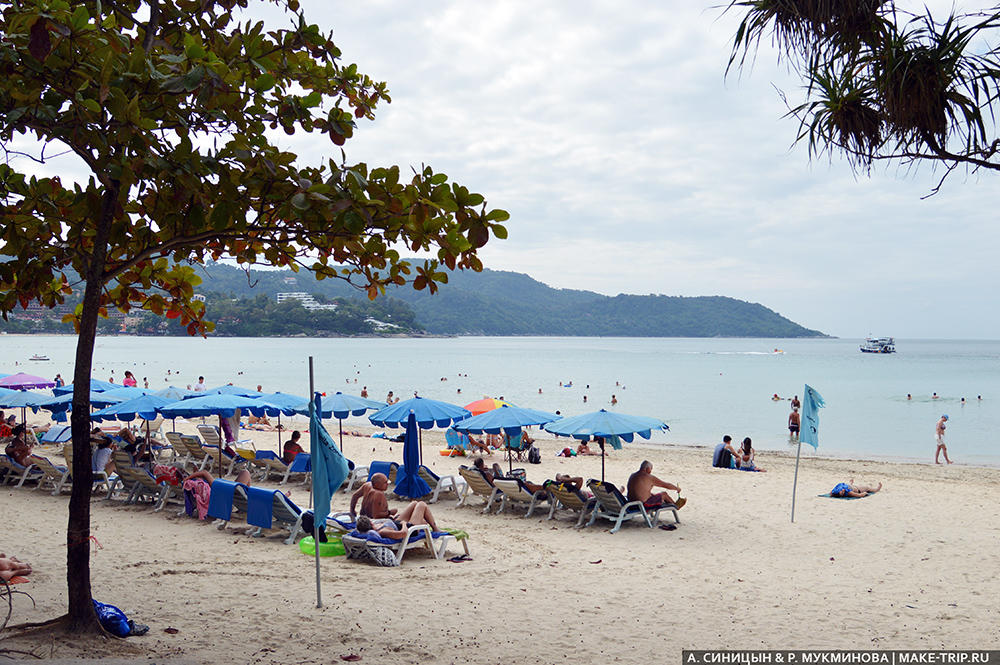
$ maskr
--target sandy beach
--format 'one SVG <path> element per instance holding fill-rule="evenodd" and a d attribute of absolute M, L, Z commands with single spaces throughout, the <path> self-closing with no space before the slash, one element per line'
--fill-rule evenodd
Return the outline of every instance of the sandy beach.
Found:
<path fill-rule="evenodd" d="M 330 663 L 352 654 L 374 663 L 557 663 L 570 658 L 587 662 L 677 662 L 683 649 L 953 649 L 1000 649 L 1000 584 L 994 572 L 1000 569 L 1000 473 L 999 469 L 808 458 L 800 465 L 795 524 L 789 522 L 794 455 L 765 453 L 756 460 L 768 473 L 750 473 L 710 468 L 710 448 L 636 445 L 609 453 L 606 477 L 621 486 L 643 458 L 652 461 L 654 475 L 679 485 L 688 501 L 676 530 L 649 529 L 634 521 L 612 535 L 607 521 L 579 531 L 566 512 L 549 522 L 547 509 L 525 520 L 523 508 L 490 516 L 447 497 L 432 506 L 439 525 L 464 529 L 471 535 L 472 561 L 451 564 L 421 552 L 408 552 L 400 568 L 381 568 L 336 557 L 322 559 L 323 608 L 316 609 L 314 560 L 283 541 L 281 529 L 256 539 L 178 514 L 175 505 L 155 514 L 149 506 L 92 500 L 94 596 L 150 626 L 148 636 L 105 642 L 56 643 L 43 636 L 0 640 L 0 648 L 29 649 L 47 657 L 113 657 L 188 663 Z M 19 585 L 36 603 L 16 597 L 12 623 L 42 621 L 66 612 L 65 531 L 69 495 L 3 487 L 6 523 L 0 549 L 34 564 L 30 583 Z M 563 441 L 542 440 L 542 465 L 520 464 L 535 483 L 560 473 L 599 478 L 601 457 L 556 458 Z M 352 435 L 343 441 L 346 455 L 357 462 L 401 459 L 401 444 Z M 849 479 L 885 484 L 880 494 L 846 502 L 816 496 Z M 442 431 L 424 432 L 425 461 L 439 474 L 450 474 L 469 459 L 441 457 Z M 308 489 L 298 482 L 283 487 L 300 506 L 308 503 Z M 275 448 L 276 432 L 253 432 L 257 448 Z M 347 509 L 348 495 L 337 493 L 333 509 Z M 37 452 L 62 461 L 52 445 Z M 194 423 L 178 423 L 181 431 L 194 431 Z"/>

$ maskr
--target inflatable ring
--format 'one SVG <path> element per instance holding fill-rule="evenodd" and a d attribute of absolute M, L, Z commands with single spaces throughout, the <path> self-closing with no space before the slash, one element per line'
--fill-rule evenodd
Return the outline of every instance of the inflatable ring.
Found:
<path fill-rule="evenodd" d="M 439 455 L 448 457 L 455 456 L 465 456 L 465 451 L 460 449 L 450 448 L 448 449 L 443 449 L 439 451 Z"/>
<path fill-rule="evenodd" d="M 345 554 L 343 543 L 339 537 L 333 537 L 325 543 L 320 542 L 319 550 L 320 557 L 340 556 Z M 311 556 L 315 556 L 315 551 L 314 540 L 312 536 L 307 536 L 299 541 L 299 548 L 302 553 Z"/>

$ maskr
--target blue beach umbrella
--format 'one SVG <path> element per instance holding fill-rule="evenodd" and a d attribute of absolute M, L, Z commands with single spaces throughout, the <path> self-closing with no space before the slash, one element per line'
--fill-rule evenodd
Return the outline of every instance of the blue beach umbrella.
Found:
<path fill-rule="evenodd" d="M 102 391 L 99 394 L 102 399 L 118 399 L 124 401 L 131 400 L 153 392 L 144 388 L 120 386 L 115 388 Z"/>
<path fill-rule="evenodd" d="M 331 396 L 325 396 L 322 402 L 323 417 L 334 417 L 338 419 L 339 429 L 340 450 L 343 451 L 343 439 L 342 420 L 350 415 L 361 416 L 369 410 L 378 410 L 387 406 L 386 402 L 381 402 L 339 392 Z M 308 404 L 305 411 L 297 411 L 297 413 L 308 414 Z"/>
<path fill-rule="evenodd" d="M 183 417 L 188 418 L 204 417 L 214 415 L 218 415 L 228 418 L 234 416 L 237 409 L 247 410 L 257 415 L 263 413 L 263 408 L 256 399 L 239 395 L 225 394 L 210 394 L 167 404 L 160 408 L 160 413 L 169 418 Z"/>
<path fill-rule="evenodd" d="M 48 398 L 44 398 L 34 404 L 28 405 L 54 412 L 64 412 L 71 408 L 73 398 L 73 394 L 71 393 Z M 90 403 L 92 407 L 100 408 L 126 401 L 126 397 L 118 397 L 110 396 L 105 392 L 94 392 L 92 391 L 90 395 Z"/>
<path fill-rule="evenodd" d="M 155 419 L 159 414 L 159 408 L 175 402 L 168 398 L 151 395 L 141 395 L 133 399 L 109 406 L 91 414 L 91 420 L 100 421 L 106 419 L 130 422 L 137 417 L 146 420 L 146 443 L 150 442 L 150 432 L 149 421 Z"/>
<path fill-rule="evenodd" d="M 263 408 L 263 413 L 269 416 L 278 416 L 278 450 L 282 449 L 280 418 L 282 414 L 290 416 L 297 414 L 309 415 L 309 399 L 299 396 L 277 392 L 272 394 L 264 394 L 254 400 Z"/>
<path fill-rule="evenodd" d="M 419 476 L 418 472 L 421 462 L 421 455 L 417 423 L 415 414 L 411 413 L 407 421 L 403 453 L 403 468 L 397 472 L 397 480 L 394 491 L 397 495 L 415 499 L 429 494 L 431 490 L 425 481 Z"/>
<path fill-rule="evenodd" d="M 470 416 L 471 412 L 460 406 L 441 401 L 419 397 L 415 397 L 392 405 L 388 405 L 371 415 L 369 419 L 374 425 L 393 428 L 404 426 L 412 413 L 420 429 L 429 429 L 435 426 L 445 428 Z M 420 448 L 422 452 L 422 435 L 418 432 L 420 440 Z"/>
<path fill-rule="evenodd" d="M 38 409 L 37 403 L 50 399 L 49 396 L 39 393 L 26 390 L 17 390 L 5 389 L 5 392 L 0 393 L 0 408 L 20 408 L 22 412 L 22 423 L 26 423 L 26 408 L 31 407 L 36 414 Z"/>
<path fill-rule="evenodd" d="M 156 396 L 168 398 L 172 401 L 178 401 L 203 395 L 203 393 L 172 386 L 170 386 L 161 390 L 151 393 Z"/>
<path fill-rule="evenodd" d="M 105 391 L 122 387 L 116 384 L 96 379 L 90 379 L 90 385 L 91 393 Z M 52 392 L 56 395 L 62 395 L 72 393 L 74 388 L 72 383 L 59 387 L 53 388 Z"/>
<path fill-rule="evenodd" d="M 549 412 L 504 404 L 500 407 L 466 419 L 456 424 L 453 429 L 463 432 L 498 434 L 504 432 L 508 437 L 520 434 L 523 426 L 541 425 L 558 420 L 562 417 Z M 512 460 L 509 442 L 507 448 L 509 468 L 512 468 Z"/>
<path fill-rule="evenodd" d="M 265 393 L 250 389 L 230 384 L 226 384 L 205 391 L 199 394 L 206 395 L 220 394 L 223 395 L 236 395 L 250 397 L 263 397 Z"/>
<path fill-rule="evenodd" d="M 620 449 L 619 438 L 631 443 L 636 434 L 645 439 L 649 439 L 653 430 L 666 430 L 670 428 L 662 421 L 655 418 L 629 415 L 602 410 L 562 419 L 544 425 L 543 429 L 559 436 L 568 436 L 585 441 L 593 437 L 601 437 L 608 440 L 614 448 Z M 600 443 L 602 455 L 602 482 L 604 479 L 604 444 Z"/>

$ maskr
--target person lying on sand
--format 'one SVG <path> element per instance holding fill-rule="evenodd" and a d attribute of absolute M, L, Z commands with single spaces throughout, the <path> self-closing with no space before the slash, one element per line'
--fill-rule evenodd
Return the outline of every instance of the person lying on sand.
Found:
<path fill-rule="evenodd" d="M 30 564 L 21 561 L 14 557 L 8 557 L 5 553 L 0 553 L 0 580 L 6 582 L 17 576 L 25 576 L 33 572 Z"/>
<path fill-rule="evenodd" d="M 861 498 L 877 492 L 883 487 L 881 481 L 876 487 L 859 485 L 855 485 L 853 483 L 840 483 L 836 485 L 830 493 L 832 497 L 853 498 Z"/>
<path fill-rule="evenodd" d="M 374 520 L 364 515 L 358 516 L 356 526 L 359 533 L 365 533 L 373 529 L 381 536 L 387 538 L 398 539 L 406 537 L 408 528 L 415 525 L 429 525 L 432 531 L 438 531 L 437 525 L 429 508 L 424 501 L 413 501 L 394 519 L 378 519 Z"/>
<path fill-rule="evenodd" d="M 665 482 L 652 475 L 652 463 L 644 459 L 638 471 L 629 476 L 627 487 L 627 493 L 628 501 L 641 501 L 646 508 L 657 508 L 667 505 L 672 504 L 679 508 L 686 504 L 686 499 L 680 498 L 679 494 L 681 490 L 679 486 Z M 678 498 L 674 501 L 667 492 L 657 493 L 652 492 L 653 487 L 661 487 L 668 490 L 675 490 L 678 494 Z"/>
<path fill-rule="evenodd" d="M 356 511 L 358 501 L 361 500 L 360 515 L 375 519 L 391 518 L 397 513 L 396 509 L 389 509 L 385 492 L 388 487 L 388 478 L 383 473 L 377 473 L 372 476 L 371 480 L 365 483 L 353 493 L 350 505 L 351 520 L 355 520 L 358 515 Z"/>

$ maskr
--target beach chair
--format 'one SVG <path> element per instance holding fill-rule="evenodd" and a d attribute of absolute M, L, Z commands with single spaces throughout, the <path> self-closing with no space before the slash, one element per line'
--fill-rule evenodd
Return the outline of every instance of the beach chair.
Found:
<path fill-rule="evenodd" d="M 377 473 L 382 473 L 387 476 L 390 486 L 394 485 L 396 478 L 399 464 L 395 462 L 374 461 L 369 464 L 367 479 L 370 483 L 372 477 Z"/>
<path fill-rule="evenodd" d="M 371 559 L 369 552 L 371 548 L 383 548 L 391 552 L 398 566 L 401 562 L 406 552 L 415 549 L 426 549 L 438 560 L 443 558 L 451 541 L 457 541 L 455 536 L 447 532 L 432 532 L 428 525 L 414 525 L 407 528 L 407 537 L 396 540 L 382 537 L 373 530 L 362 534 L 355 530 L 341 537 L 347 559 L 366 560 Z M 468 539 L 457 540 L 462 544 L 466 555 L 469 554 Z"/>
<path fill-rule="evenodd" d="M 513 436 L 505 435 L 507 448 L 514 459 L 522 462 L 526 461 L 529 446 L 524 445 L 524 441 L 523 432 Z"/>
<path fill-rule="evenodd" d="M 27 480 L 38 480 L 41 475 L 41 471 L 33 464 L 26 466 L 21 465 L 9 456 L 4 454 L 0 458 L 0 471 L 5 471 L 4 480 L 4 485 L 12 485 L 16 481 L 16 487 L 21 488 Z"/>
<path fill-rule="evenodd" d="M 456 507 L 467 504 L 470 496 L 478 496 L 484 499 L 485 505 L 482 512 L 487 514 L 495 502 L 499 503 L 503 497 L 501 490 L 490 484 L 478 469 L 461 466 L 458 472 L 466 483 Z"/>
<path fill-rule="evenodd" d="M 296 455 L 291 464 L 287 465 L 286 471 L 279 484 L 283 485 L 287 483 L 292 474 L 301 474 L 303 484 L 308 482 L 310 478 L 312 469 L 311 464 L 311 454 L 302 452 Z"/>
<path fill-rule="evenodd" d="M 273 474 L 282 477 L 287 477 L 289 467 L 284 463 L 279 455 L 273 451 L 267 450 L 262 451 L 256 451 L 255 458 L 263 469 L 263 474 L 261 479 L 266 480 Z"/>
<path fill-rule="evenodd" d="M 63 445 L 63 456 L 66 462 L 68 472 L 63 480 L 63 485 L 67 482 L 72 483 L 73 453 L 72 441 Z M 98 472 L 92 472 L 92 486 L 96 488 L 102 485 L 106 486 L 110 488 L 110 481 L 106 472 L 102 470 Z M 59 485 L 58 491 L 52 494 L 56 494 L 62 490 L 62 484 Z"/>
<path fill-rule="evenodd" d="M 432 471 L 429 467 L 422 465 L 418 468 L 418 474 L 428 485 L 432 491 L 431 497 L 428 503 L 435 503 L 443 493 L 452 493 L 456 498 L 460 497 L 465 484 L 465 480 L 457 480 L 454 475 L 439 476 Z"/>
<path fill-rule="evenodd" d="M 211 471 L 213 463 L 216 460 L 210 455 L 208 450 L 203 446 L 200 438 L 195 435 L 188 435 L 180 434 L 179 441 L 183 449 L 187 451 L 189 462 L 200 470 L 205 469 Z"/>
<path fill-rule="evenodd" d="M 557 509 L 564 508 L 571 511 L 579 511 L 579 516 L 575 528 L 579 528 L 596 504 L 596 498 L 587 496 L 573 486 L 563 483 L 550 483 L 546 488 L 550 495 L 550 511 L 547 519 L 552 520 Z"/>
<path fill-rule="evenodd" d="M 256 487 L 248 487 L 247 492 L 247 523 L 258 528 L 250 535 L 259 536 L 264 529 L 271 529 L 275 521 L 289 529 L 290 534 L 288 538 L 284 540 L 284 544 L 294 544 L 299 535 L 306 535 L 302 529 L 302 521 L 303 511 L 290 499 L 283 492 Z"/>
<path fill-rule="evenodd" d="M 615 521 L 615 526 L 611 529 L 611 533 L 618 532 L 623 522 L 640 517 L 649 528 L 653 528 L 658 522 L 660 512 L 664 510 L 672 511 L 676 523 L 679 523 L 676 506 L 668 504 L 655 508 L 647 508 L 639 501 L 629 502 L 613 484 L 592 479 L 588 483 L 588 487 L 594 495 L 597 501 L 587 526 L 592 526 L 598 517 Z"/>
<path fill-rule="evenodd" d="M 499 506 L 496 512 L 500 514 L 509 504 L 517 504 L 529 506 L 525 518 L 530 517 L 534 509 L 538 506 L 549 501 L 549 494 L 547 490 L 542 489 L 532 493 L 520 479 L 506 479 L 494 478 L 494 486 L 502 493 Z"/>
<path fill-rule="evenodd" d="M 69 471 L 66 467 L 54 465 L 48 458 L 33 454 L 30 458 L 34 466 L 41 471 L 41 475 L 38 480 L 35 490 L 39 490 L 51 485 L 53 496 L 59 495 L 64 484 L 70 475 Z"/>
<path fill-rule="evenodd" d="M 186 447 L 181 440 L 181 433 L 173 431 L 163 433 L 170 445 L 173 453 L 171 461 L 176 464 L 180 464 L 182 468 L 186 467 L 187 463 L 191 461 L 191 457 Z"/>
<path fill-rule="evenodd" d="M 363 485 L 369 475 L 370 471 L 368 466 L 358 466 L 352 461 L 348 459 L 349 474 L 344 483 L 344 493 L 349 493 L 353 491 L 354 487 Z"/>
<path fill-rule="evenodd" d="M 446 432 L 446 442 L 449 448 L 465 451 L 468 449 L 468 436 L 464 433 L 459 432 L 453 428 L 449 428 Z"/>

